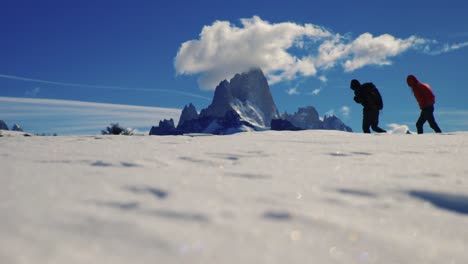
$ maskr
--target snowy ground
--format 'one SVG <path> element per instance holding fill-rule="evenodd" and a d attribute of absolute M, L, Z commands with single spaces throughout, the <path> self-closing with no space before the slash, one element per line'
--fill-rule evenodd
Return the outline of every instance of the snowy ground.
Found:
<path fill-rule="evenodd" d="M 416 135 L 368 135 L 329 131 L 272 131 L 243 133 L 227 136 L 152 136 L 99 136 L 25 137 L 18 133 L 3 131 L 0 143 L 0 263 L 296 263 L 468 263 L 468 132 L 439 135 L 434 134 Z"/>

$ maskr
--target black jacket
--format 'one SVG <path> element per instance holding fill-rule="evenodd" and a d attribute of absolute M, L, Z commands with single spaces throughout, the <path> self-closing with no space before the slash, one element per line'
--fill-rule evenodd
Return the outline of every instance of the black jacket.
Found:
<path fill-rule="evenodd" d="M 383 103 L 382 98 L 378 90 L 373 83 L 364 83 L 359 88 L 355 90 L 355 94 L 354 101 L 364 106 L 364 110 L 379 110 L 383 109 Z"/>

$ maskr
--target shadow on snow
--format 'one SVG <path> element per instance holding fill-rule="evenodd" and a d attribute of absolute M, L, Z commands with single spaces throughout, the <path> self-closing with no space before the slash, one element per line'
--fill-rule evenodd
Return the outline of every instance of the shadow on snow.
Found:
<path fill-rule="evenodd" d="M 443 193 L 424 191 L 420 191 L 415 190 L 407 192 L 412 196 L 419 199 L 426 201 L 439 208 L 461 214 L 468 214 L 468 196 L 458 195 Z"/>

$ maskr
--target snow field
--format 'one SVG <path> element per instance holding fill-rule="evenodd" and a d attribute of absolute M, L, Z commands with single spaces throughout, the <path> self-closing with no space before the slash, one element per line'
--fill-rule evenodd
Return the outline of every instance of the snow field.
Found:
<path fill-rule="evenodd" d="M 25 137 L 20 133 L 4 132 L 0 140 L 0 164 L 2 171 L 0 178 L 0 263 L 313 263 L 465 263 L 468 258 L 468 198 L 467 175 L 468 133 L 410 135 L 384 134 L 365 135 L 333 131 L 308 131 L 270 131 L 241 133 L 228 136 L 100 136 Z"/>

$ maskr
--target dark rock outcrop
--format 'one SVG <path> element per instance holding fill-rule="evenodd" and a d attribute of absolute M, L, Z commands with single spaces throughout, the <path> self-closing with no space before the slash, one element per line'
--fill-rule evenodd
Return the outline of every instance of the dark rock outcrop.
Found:
<path fill-rule="evenodd" d="M 14 131 L 24 132 L 23 131 L 23 130 L 18 124 L 14 124 L 11 130 Z"/>
<path fill-rule="evenodd" d="M 178 135 L 194 133 L 206 133 L 220 135 L 231 134 L 244 131 L 253 130 L 254 126 L 243 120 L 241 118 L 235 111 L 229 111 L 222 117 L 200 117 L 196 119 L 187 120 L 175 129 L 173 119 L 160 121 L 158 126 L 153 126 L 150 131 L 149 135 Z"/>
<path fill-rule="evenodd" d="M 183 126 L 184 123 L 191 120 L 195 120 L 199 118 L 198 112 L 197 112 L 195 107 L 191 102 L 188 106 L 187 104 L 182 111 L 177 127 L 178 128 L 182 126 Z"/>
<path fill-rule="evenodd" d="M 322 122 L 316 109 L 312 106 L 308 106 L 303 108 L 299 108 L 298 111 L 291 115 L 290 115 L 286 113 L 283 114 L 282 118 L 290 122 L 295 126 L 304 129 L 319 129 L 323 128 L 322 123 Z"/>
<path fill-rule="evenodd" d="M 282 119 L 290 122 L 294 126 L 301 129 L 315 129 L 336 130 L 352 132 L 352 129 L 344 124 L 339 118 L 333 115 L 331 116 L 326 116 L 321 120 L 317 111 L 313 106 L 307 106 L 309 107 L 299 108 L 298 111 L 293 114 L 284 113 L 282 116 Z"/>
<path fill-rule="evenodd" d="M 155 126 L 152 127 L 149 133 L 149 135 L 179 135 L 183 134 L 181 133 L 175 128 L 173 119 L 168 120 L 166 119 L 163 120 L 159 122 L 159 126 L 155 127 Z"/>
<path fill-rule="evenodd" d="M 0 120 L 0 130 L 9 130 L 8 126 L 6 124 L 3 120 Z"/>
<path fill-rule="evenodd" d="M 293 131 L 304 130 L 300 128 L 295 126 L 290 122 L 286 120 L 282 119 L 272 119 L 271 122 L 271 130 L 281 131 L 288 130 Z"/>
<path fill-rule="evenodd" d="M 349 132 L 353 132 L 351 128 L 347 126 L 337 117 L 333 115 L 331 116 L 325 116 L 323 122 L 323 129 L 330 130 L 337 130 Z"/>
<path fill-rule="evenodd" d="M 186 121 L 182 124 L 177 127 L 177 131 L 180 133 L 205 133 L 205 129 L 217 118 L 213 117 L 210 117 L 204 116 L 206 117 L 200 117 L 197 119 L 188 120 Z"/>
<path fill-rule="evenodd" d="M 231 134 L 246 131 L 253 130 L 256 128 L 252 124 L 242 119 L 240 115 L 236 112 L 232 110 L 228 110 L 222 118 L 216 118 L 205 128 L 203 132 L 206 133 L 221 135 Z"/>
<path fill-rule="evenodd" d="M 201 117 L 205 117 L 209 116 L 214 117 L 222 117 L 227 111 L 231 109 L 230 103 L 234 100 L 231 91 L 229 82 L 227 80 L 223 80 L 215 89 L 214 96 L 212 102 L 206 109 L 202 109 L 200 115 Z"/>

